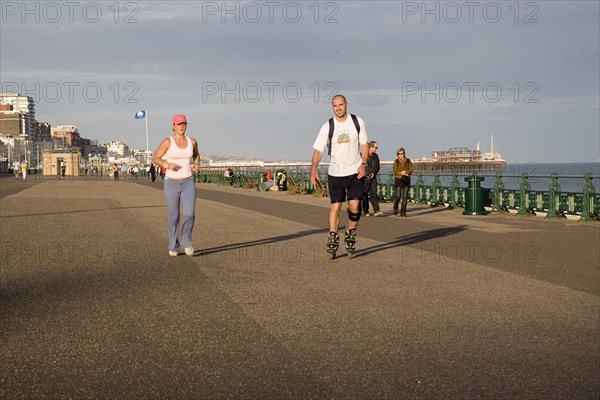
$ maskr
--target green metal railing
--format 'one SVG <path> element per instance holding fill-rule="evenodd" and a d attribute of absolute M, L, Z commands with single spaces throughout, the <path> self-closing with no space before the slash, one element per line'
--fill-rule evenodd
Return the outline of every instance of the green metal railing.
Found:
<path fill-rule="evenodd" d="M 505 176 L 500 172 L 496 172 L 493 188 L 482 188 L 483 204 L 493 213 L 504 213 L 510 210 L 516 210 L 516 216 L 530 216 L 539 213 L 546 213 L 545 219 L 563 218 L 568 215 L 579 216 L 579 221 L 600 221 L 600 196 L 592 182 L 595 177 L 588 173 L 584 176 L 585 182 L 581 192 L 562 192 L 559 182 L 560 176 L 555 173 L 549 176 L 535 176 L 530 178 L 550 178 L 551 182 L 547 190 L 532 190 L 528 180 L 530 176 L 525 173 L 519 176 Z M 409 193 L 410 201 L 416 204 L 426 204 L 432 207 L 444 206 L 450 208 L 465 207 L 465 187 L 460 187 L 459 174 L 425 173 L 415 173 Z M 261 184 L 265 179 L 265 167 L 236 167 L 234 171 L 234 187 L 261 190 Z M 286 169 L 286 165 L 280 168 L 270 167 L 273 173 L 273 168 L 286 170 L 286 175 L 292 178 L 303 194 L 314 194 L 316 189 L 309 179 L 310 175 L 306 169 Z M 224 176 L 225 167 L 204 168 L 195 176 L 198 183 L 215 183 L 221 185 L 229 185 Z M 395 182 L 393 174 L 378 175 L 378 196 L 381 201 L 393 201 L 395 194 Z M 519 189 L 506 189 L 502 178 L 513 178 L 520 179 Z M 318 171 L 321 183 L 327 189 L 327 167 L 321 167 Z M 450 178 L 450 186 L 443 186 L 440 181 L 440 177 Z M 424 177 L 432 178 L 432 185 L 425 185 Z M 582 178 L 571 176 L 565 176 L 561 178 Z"/>

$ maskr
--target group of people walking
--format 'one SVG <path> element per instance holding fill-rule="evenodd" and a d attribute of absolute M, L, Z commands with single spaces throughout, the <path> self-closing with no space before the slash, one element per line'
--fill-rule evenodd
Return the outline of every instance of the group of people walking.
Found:
<path fill-rule="evenodd" d="M 27 176 L 28 166 L 27 161 L 20 162 L 17 160 L 15 160 L 12 167 L 15 178 L 17 181 L 19 178 L 19 174 L 23 175 L 22 176 L 22 181 L 25 181 Z"/>
<path fill-rule="evenodd" d="M 362 215 L 369 216 L 369 203 L 373 206 L 374 216 L 383 216 L 377 197 L 377 178 L 380 168 L 380 161 L 377 154 L 378 146 L 377 141 L 368 141 L 368 133 L 363 119 L 346 111 L 348 106 L 345 96 L 337 94 L 332 101 L 334 116 L 323 124 L 313 145 L 310 180 L 315 187 L 319 178 L 316 170 L 326 150 L 330 158 L 328 173 L 328 187 L 330 199 L 330 206 L 328 219 L 329 231 L 326 248 L 331 257 L 335 257 L 339 246 L 339 218 L 343 203 L 347 202 L 348 221 L 344 234 L 344 241 L 349 257 L 354 254 L 358 223 Z M 195 212 L 196 190 L 192 173 L 198 172 L 200 160 L 197 140 L 186 136 L 187 122 L 185 115 L 177 114 L 172 119 L 173 134 L 162 141 L 155 152 L 153 162 L 166 170 L 164 185 L 164 195 L 168 211 L 167 222 L 168 244 L 168 255 L 178 256 L 181 246 L 187 255 L 195 255 L 192 243 L 192 234 L 195 221 Z M 393 208 L 394 215 L 406 216 L 406 209 L 410 184 L 410 176 L 414 170 L 411 160 L 407 158 L 405 148 L 398 148 L 393 167 L 395 182 L 395 198 Z M 179 230 L 180 218 L 183 220 L 180 235 Z"/>

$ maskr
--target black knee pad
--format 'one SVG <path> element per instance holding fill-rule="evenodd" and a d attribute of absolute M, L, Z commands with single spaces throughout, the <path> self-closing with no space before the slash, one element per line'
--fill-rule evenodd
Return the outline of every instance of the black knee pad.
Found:
<path fill-rule="evenodd" d="M 360 211 L 356 213 L 353 212 L 349 209 L 347 209 L 348 217 L 349 220 L 354 222 L 358 222 L 359 221 L 361 216 L 361 212 Z"/>

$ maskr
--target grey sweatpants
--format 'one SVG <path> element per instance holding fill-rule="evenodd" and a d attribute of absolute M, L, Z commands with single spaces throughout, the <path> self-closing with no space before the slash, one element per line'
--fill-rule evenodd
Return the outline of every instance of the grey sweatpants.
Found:
<path fill-rule="evenodd" d="M 192 247 L 192 235 L 195 219 L 195 212 L 196 190 L 194 179 L 191 177 L 182 180 L 170 179 L 165 179 L 164 184 L 164 194 L 168 210 L 168 228 L 169 250 L 176 251 L 181 247 Z M 181 241 L 178 240 L 178 232 L 180 216 L 180 201 L 183 215 L 183 221 L 181 231 Z"/>

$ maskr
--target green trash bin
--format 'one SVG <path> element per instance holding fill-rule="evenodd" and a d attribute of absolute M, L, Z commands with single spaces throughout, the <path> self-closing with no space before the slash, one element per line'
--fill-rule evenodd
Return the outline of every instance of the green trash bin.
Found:
<path fill-rule="evenodd" d="M 468 181 L 468 187 L 464 190 L 465 196 L 465 208 L 462 214 L 465 215 L 485 215 L 483 189 L 481 187 L 481 183 L 484 179 L 484 177 L 473 175 L 464 178 L 467 183 Z"/>

